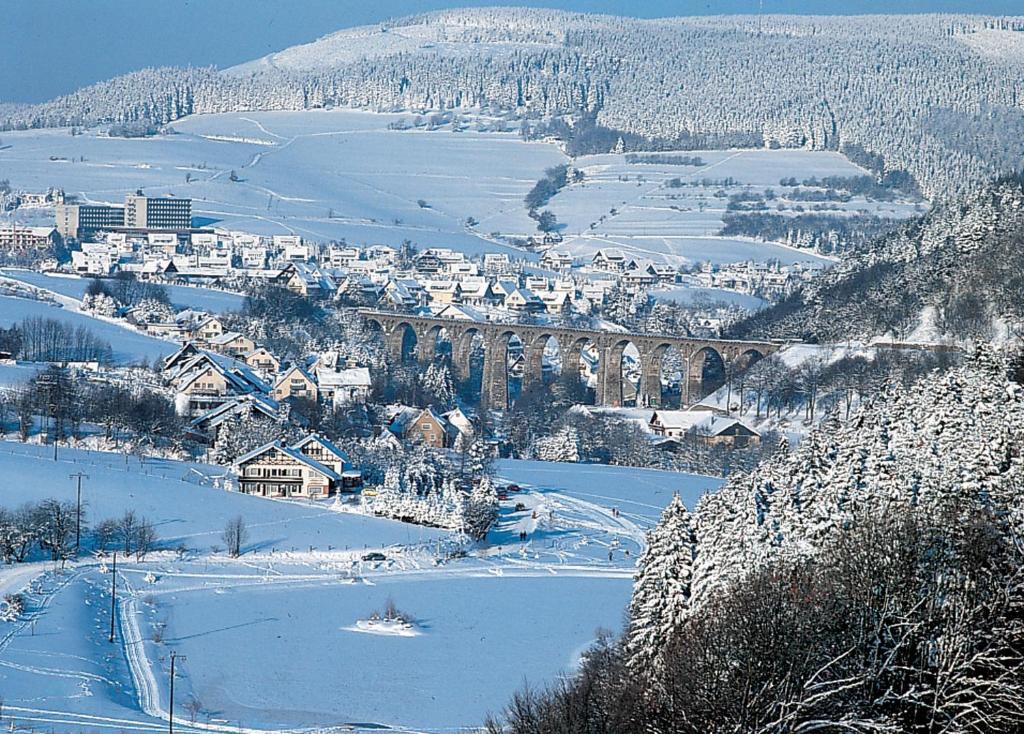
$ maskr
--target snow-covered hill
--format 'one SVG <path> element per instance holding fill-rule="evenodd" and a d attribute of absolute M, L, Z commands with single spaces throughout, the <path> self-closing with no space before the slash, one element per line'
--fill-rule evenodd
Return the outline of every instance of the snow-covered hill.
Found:
<path fill-rule="evenodd" d="M 192 113 L 354 107 L 381 111 L 489 109 L 517 117 L 569 116 L 594 120 L 624 135 L 628 144 L 708 148 L 707 137 L 740 145 L 847 149 L 879 171 L 909 170 L 928 195 L 948 193 L 1017 165 L 1024 151 L 1020 41 L 1024 20 L 945 15 L 829 17 L 797 16 L 679 18 L 644 20 L 520 8 L 451 10 L 342 31 L 222 72 L 211 69 L 148 69 L 96 85 L 44 104 L 6 110 L 0 128 L 171 121 Z"/>

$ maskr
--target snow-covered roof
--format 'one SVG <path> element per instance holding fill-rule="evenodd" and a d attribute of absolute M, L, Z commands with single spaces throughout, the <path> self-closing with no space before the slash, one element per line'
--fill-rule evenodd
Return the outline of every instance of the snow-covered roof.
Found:
<path fill-rule="evenodd" d="M 461 320 L 466 320 L 478 322 L 482 322 L 487 320 L 485 315 L 478 310 L 470 306 L 462 304 L 449 304 L 439 311 L 436 315 L 440 318 L 449 318 Z"/>
<path fill-rule="evenodd" d="M 190 423 L 190 427 L 198 427 L 215 428 L 232 417 L 241 414 L 246 410 L 254 410 L 263 414 L 267 417 L 276 420 L 279 416 L 278 412 L 279 402 L 257 393 L 251 393 L 235 397 L 195 417 Z"/>
<path fill-rule="evenodd" d="M 323 368 L 317 369 L 316 375 L 319 385 L 325 387 L 370 387 L 372 383 L 369 368 L 365 367 L 356 367 L 339 370 Z"/>
<path fill-rule="evenodd" d="M 319 434 L 312 433 L 292 444 L 289 448 L 301 451 L 308 443 L 315 442 L 332 453 L 340 460 L 346 464 L 350 463 L 349 457 L 347 453 L 325 437 Z"/>
<path fill-rule="evenodd" d="M 210 339 L 210 343 L 216 345 L 225 345 L 241 338 L 247 338 L 239 332 L 233 331 L 228 331 Z"/>
<path fill-rule="evenodd" d="M 656 410 L 649 421 L 651 425 L 659 425 L 667 429 L 686 431 L 694 430 L 703 435 L 716 436 L 738 424 L 755 435 L 758 433 L 738 419 L 702 410 L 670 411 Z"/>

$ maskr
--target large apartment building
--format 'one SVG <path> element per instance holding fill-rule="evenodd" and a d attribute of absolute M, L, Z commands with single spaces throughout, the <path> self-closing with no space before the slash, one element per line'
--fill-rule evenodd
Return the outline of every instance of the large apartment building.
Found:
<path fill-rule="evenodd" d="M 177 230 L 190 229 L 192 225 L 191 214 L 191 199 L 172 197 L 147 197 L 139 191 L 125 196 L 124 219 L 124 226 L 129 228 L 148 229 L 172 229 Z"/>
<path fill-rule="evenodd" d="M 67 204 L 56 204 L 55 209 L 55 225 L 62 237 L 69 238 L 84 239 L 94 232 L 106 229 L 119 228 L 125 226 L 125 210 L 121 207 L 101 205 Z"/>

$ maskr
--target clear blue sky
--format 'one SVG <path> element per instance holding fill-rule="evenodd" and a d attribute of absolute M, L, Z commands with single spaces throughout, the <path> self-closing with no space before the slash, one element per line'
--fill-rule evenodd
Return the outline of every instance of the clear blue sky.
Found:
<path fill-rule="evenodd" d="M 503 0 L 377 0 L 118 0 L 0 0 L 3 30 L 0 34 L 0 101 L 32 102 L 45 100 L 100 80 L 146 66 L 183 65 L 227 67 L 298 43 L 307 42 L 338 29 L 446 7 L 515 4 L 647 17 L 674 15 L 756 13 L 759 0 Z M 969 12 L 989 14 L 1024 14 L 1023 0 L 763 0 L 765 13 L 840 13 Z"/>

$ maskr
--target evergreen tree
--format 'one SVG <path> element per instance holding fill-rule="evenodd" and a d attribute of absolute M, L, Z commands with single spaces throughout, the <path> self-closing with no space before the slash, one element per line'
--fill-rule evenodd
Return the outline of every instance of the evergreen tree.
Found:
<path fill-rule="evenodd" d="M 689 607 L 696 549 L 696 538 L 689 514 L 679 497 L 675 494 L 655 527 L 648 535 L 647 546 L 639 562 L 630 609 L 630 621 L 626 641 L 626 649 L 630 668 L 637 673 L 645 676 L 659 669 L 661 655 L 665 652 L 674 632 L 681 626 Z"/>

